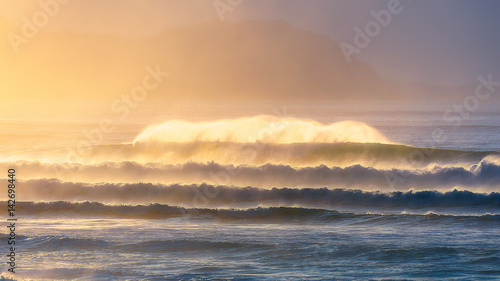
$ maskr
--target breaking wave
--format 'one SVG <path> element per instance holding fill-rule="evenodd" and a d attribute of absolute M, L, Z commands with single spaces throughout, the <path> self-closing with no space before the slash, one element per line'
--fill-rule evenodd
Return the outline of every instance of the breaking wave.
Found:
<path fill-rule="evenodd" d="M 330 167 L 323 165 L 312 167 L 294 167 L 287 165 L 280 165 L 268 164 L 260 166 L 236 165 L 223 165 L 211 162 L 206 164 L 192 163 L 169 165 L 155 163 L 143 164 L 132 162 L 110 163 L 103 163 L 95 165 L 70 164 L 47 164 L 35 162 L 25 162 L 5 165 L 5 169 L 15 166 L 21 171 L 20 178 L 26 178 L 25 174 L 30 176 L 31 180 L 23 180 L 23 187 L 28 197 L 35 195 L 43 197 L 43 193 L 52 194 L 58 192 L 62 194 L 72 186 L 74 194 L 79 194 L 88 186 L 95 184 L 100 187 L 118 186 L 118 183 L 144 185 L 137 182 L 165 184 L 179 183 L 184 184 L 199 184 L 204 183 L 216 185 L 255 186 L 264 188 L 279 187 L 318 187 L 341 188 L 359 188 L 365 190 L 406 190 L 410 189 L 419 190 L 448 190 L 454 188 L 465 188 L 476 191 L 493 191 L 498 190 L 500 179 L 500 166 L 485 160 L 467 168 L 461 167 L 443 167 L 437 166 L 427 169 L 379 169 L 357 165 L 345 167 Z M 52 180 L 46 178 L 56 178 L 62 181 Z M 100 184 L 104 182 L 111 183 L 106 185 Z M 50 186 L 54 191 L 46 189 Z M 75 184 L 67 182 L 80 182 Z"/>
<path fill-rule="evenodd" d="M 252 143 L 258 142 L 271 143 L 328 143 L 349 142 L 372 143 L 391 143 L 388 139 L 380 132 L 364 123 L 355 121 L 345 121 L 324 125 L 316 121 L 291 118 L 278 118 L 274 116 L 263 115 L 259 116 L 197 123 L 178 120 L 169 121 L 159 125 L 155 125 L 148 128 L 135 138 L 134 143 L 157 142 L 215 142 Z"/>
<path fill-rule="evenodd" d="M 281 164 L 299 167 L 320 165 L 339 166 L 347 166 L 357 164 L 368 166 L 383 168 L 403 167 L 414 168 L 426 167 L 430 165 L 468 165 L 475 164 L 485 157 L 492 155 L 500 155 L 496 152 L 479 152 L 425 148 L 419 148 L 402 145 L 371 143 L 301 143 L 286 144 L 278 143 L 191 142 L 186 143 L 140 142 L 141 143 L 129 144 L 98 146 L 87 152 L 79 159 L 74 159 L 70 157 L 62 162 L 84 163 L 119 162 L 125 160 L 143 163 L 148 163 L 152 162 L 170 164 L 193 162 L 199 163 L 214 162 L 221 164 L 248 165 Z"/>
<path fill-rule="evenodd" d="M 245 187 L 215 186 L 206 184 L 194 185 L 165 185 L 145 183 L 127 184 L 113 184 L 109 183 L 93 185 L 89 184 L 62 182 L 55 180 L 37 180 L 20 184 L 19 197 L 29 201 L 94 201 L 117 204 L 147 204 L 152 203 L 171 204 L 198 207 L 203 206 L 257 206 L 261 204 L 285 206 L 333 207 L 341 205 L 366 206 L 387 208 L 398 207 L 420 208 L 437 207 L 461 207 L 480 206 L 486 208 L 500 208 L 500 194 L 496 192 L 487 193 L 477 193 L 465 190 L 461 191 L 455 190 L 446 192 L 432 191 L 398 191 L 386 192 L 351 189 L 305 188 L 300 189 L 286 188 L 278 188 L 266 189 L 254 187 Z"/>

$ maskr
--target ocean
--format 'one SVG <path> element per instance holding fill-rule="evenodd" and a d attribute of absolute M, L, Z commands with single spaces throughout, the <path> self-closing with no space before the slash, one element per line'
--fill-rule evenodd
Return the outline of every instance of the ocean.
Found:
<path fill-rule="evenodd" d="M 4 185 L 5 226 L 15 221 L 15 251 L 10 250 L 10 228 L 2 226 L 3 254 L 2 280 L 421 280 L 500 280 L 500 104 L 481 102 L 476 108 L 458 101 L 442 102 L 349 101 L 339 102 L 284 101 L 260 102 L 147 102 L 130 105 L 99 101 L 24 101 L 7 101 L 0 105 L 0 168 Z M 10 174 L 15 174 L 15 216 L 8 217 L 8 182 Z M 15 266 L 9 264 L 9 252 L 15 252 Z"/>

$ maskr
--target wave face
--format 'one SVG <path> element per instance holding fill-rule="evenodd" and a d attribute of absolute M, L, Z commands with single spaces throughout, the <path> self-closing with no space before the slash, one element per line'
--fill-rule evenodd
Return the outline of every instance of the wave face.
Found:
<path fill-rule="evenodd" d="M 289 165 L 295 167 L 306 167 L 322 165 L 344 167 L 358 164 L 367 167 L 390 169 L 395 167 L 416 169 L 434 166 L 460 166 L 468 168 L 486 158 L 500 157 L 498 152 L 480 152 L 409 147 L 411 146 L 370 143 L 295 143 L 291 144 L 257 143 L 198 142 L 180 143 L 168 143 L 148 142 L 144 143 L 96 146 L 81 154 L 77 154 L 73 151 L 63 156 L 59 163 L 70 163 L 93 164 L 107 162 L 121 162 L 125 159 L 131 162 L 173 164 L 194 162 L 199 163 L 213 162 L 224 165 L 259 165 L 272 164 Z"/>
<path fill-rule="evenodd" d="M 149 204 L 150 202 L 190 206 L 209 206 L 224 207 L 259 206 L 263 204 L 271 206 L 290 206 L 332 208 L 343 206 L 389 208 L 432 208 L 441 207 L 445 208 L 476 207 L 488 209 L 500 209 L 500 194 L 496 192 L 486 194 L 455 190 L 447 192 L 429 191 L 388 192 L 384 193 L 345 189 L 309 188 L 298 189 L 290 188 L 280 188 L 264 189 L 253 187 L 238 187 L 214 186 L 205 184 L 199 185 L 156 185 L 144 183 L 130 184 L 105 184 L 95 185 L 76 183 L 65 183 L 53 180 L 36 181 L 36 185 L 24 187 L 19 196 L 25 200 L 60 201 L 91 201 L 118 204 Z"/>
<path fill-rule="evenodd" d="M 262 115 L 260 116 L 221 120 L 213 122 L 204 122 L 196 123 L 177 120 L 169 121 L 159 125 L 151 126 L 134 139 L 134 143 L 167 142 L 215 142 L 252 143 L 258 142 L 269 143 L 330 143 L 347 142 L 370 143 L 391 143 L 388 139 L 380 132 L 364 123 L 355 121 L 345 121 L 324 125 L 316 121 L 291 118 L 278 118 L 274 116 Z"/>

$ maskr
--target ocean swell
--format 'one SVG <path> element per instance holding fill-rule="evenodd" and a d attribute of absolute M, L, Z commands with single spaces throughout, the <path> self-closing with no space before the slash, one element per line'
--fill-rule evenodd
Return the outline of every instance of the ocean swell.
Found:
<path fill-rule="evenodd" d="M 462 191 L 456 190 L 446 192 L 430 191 L 411 191 L 375 192 L 347 189 L 307 188 L 300 189 L 284 188 L 263 189 L 254 187 L 241 187 L 241 188 L 203 184 L 199 185 L 158 185 L 145 183 L 129 184 L 110 184 L 92 185 L 77 183 L 67 183 L 54 180 L 37 181 L 37 187 L 30 190 L 19 193 L 19 198 L 28 201 L 42 200 L 47 201 L 92 201 L 117 204 L 144 204 L 153 203 L 183 205 L 195 207 L 216 206 L 257 206 L 264 204 L 275 206 L 327 207 L 346 206 L 374 207 L 387 208 L 402 207 L 413 208 L 448 207 L 481 207 L 487 209 L 500 208 L 500 194 L 496 192 L 486 193 L 476 193 L 466 190 Z"/>
<path fill-rule="evenodd" d="M 51 216 L 55 218 L 80 216 L 85 217 L 143 219 L 164 219 L 182 217 L 196 219 L 243 220 L 251 220 L 267 222 L 283 222 L 314 221 L 323 222 L 339 220 L 350 220 L 358 218 L 370 220 L 377 217 L 382 217 L 392 219 L 423 216 L 436 219 L 451 218 L 472 218 L 484 221 L 500 221 L 500 214 L 466 215 L 438 214 L 433 212 L 415 213 L 402 212 L 397 214 L 340 212 L 335 210 L 312 208 L 288 207 L 261 207 L 245 209 L 221 209 L 199 208 L 188 208 L 172 206 L 161 204 L 135 205 L 112 205 L 95 202 L 74 202 L 56 201 L 54 202 L 19 202 L 20 215 L 29 216 Z M 498 194 L 485 196 L 489 204 L 496 205 L 494 209 L 498 211 L 500 199 Z M 70 244 L 74 242 L 69 240 L 65 242 Z M 452 206 L 458 206 L 455 201 Z M 478 204 L 477 200 L 471 204 Z"/>
<path fill-rule="evenodd" d="M 500 179 L 500 166 L 483 160 L 477 165 L 473 165 L 468 168 L 460 167 L 443 167 L 437 166 L 426 169 L 379 169 L 357 165 L 345 167 L 330 167 L 323 165 L 312 167 L 294 167 L 287 165 L 280 165 L 268 164 L 260 166 L 236 165 L 223 165 L 216 163 L 190 163 L 173 165 L 155 164 L 141 164 L 133 162 L 105 163 L 94 165 L 70 164 L 47 164 L 35 162 L 27 162 L 5 165 L 5 167 L 16 166 L 20 172 L 19 178 L 23 179 L 25 175 L 29 175 L 32 180 L 23 180 L 24 190 L 28 191 L 25 196 L 44 193 L 48 194 L 63 193 L 61 185 L 73 186 L 56 180 L 50 181 L 44 178 L 57 178 L 65 182 L 82 182 L 78 186 L 85 187 L 95 183 L 100 187 L 109 189 L 110 185 L 102 182 L 136 184 L 140 182 L 168 185 L 173 183 L 188 184 L 199 184 L 204 183 L 216 185 L 255 186 L 264 188 L 281 187 L 298 187 L 358 188 L 365 190 L 377 190 L 386 191 L 399 190 L 403 191 L 411 189 L 418 190 L 448 190 L 454 188 L 461 188 L 484 192 L 498 190 Z M 79 194 L 83 191 L 73 187 L 75 194 Z"/>

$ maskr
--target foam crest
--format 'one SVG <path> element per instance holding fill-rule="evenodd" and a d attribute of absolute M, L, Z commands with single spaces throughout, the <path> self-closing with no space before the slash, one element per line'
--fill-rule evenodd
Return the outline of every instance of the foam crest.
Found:
<path fill-rule="evenodd" d="M 424 190 L 418 191 L 393 191 L 387 190 L 383 192 L 366 191 L 357 189 L 299 188 L 276 188 L 238 187 L 220 185 L 200 184 L 185 185 L 179 184 L 163 184 L 141 183 L 120 184 L 108 183 L 96 184 L 65 182 L 54 180 L 32 180 L 20 183 L 19 197 L 31 201 L 94 201 L 117 204 L 142 204 L 153 203 L 187 205 L 196 207 L 208 205 L 237 206 L 269 203 L 274 205 L 325 206 L 333 206 L 339 204 L 386 207 L 403 206 L 427 207 L 446 206 L 453 206 L 460 207 L 472 205 L 493 208 L 500 208 L 500 194 L 491 191 L 489 197 L 484 194 L 471 191 L 459 191 L 445 192 Z M 416 179 L 412 182 L 422 181 L 422 179 Z M 491 190 L 498 191 L 496 187 Z"/>
<path fill-rule="evenodd" d="M 384 135 L 377 130 L 364 123 L 355 121 L 344 121 L 325 125 L 315 121 L 292 118 L 278 118 L 274 116 L 261 115 L 260 116 L 195 123 L 186 121 L 176 120 L 169 121 L 162 124 L 149 127 L 134 139 L 134 143 L 161 142 L 165 143 L 172 142 L 220 142 L 243 143 L 252 143 L 256 142 L 286 144 L 293 143 L 341 143 L 345 142 L 368 143 L 391 143 Z"/>
<path fill-rule="evenodd" d="M 294 167 L 287 165 L 266 164 L 261 166 L 235 165 L 223 165 L 213 162 L 203 163 L 189 163 L 172 165 L 156 164 L 142 164 L 134 162 L 104 163 L 97 165 L 87 165 L 75 164 L 69 165 L 34 163 L 21 163 L 4 165 L 0 162 L 0 167 L 18 167 L 23 179 L 24 198 L 32 197 L 34 201 L 44 198 L 50 194 L 59 195 L 64 194 L 68 187 L 61 187 L 59 182 L 49 182 L 52 190 L 59 188 L 63 189 L 59 191 L 44 190 L 48 183 L 44 178 L 57 178 L 65 182 L 81 182 L 80 186 L 96 184 L 101 187 L 103 182 L 111 184 L 116 183 L 160 183 L 164 184 L 181 183 L 186 185 L 205 183 L 219 185 L 256 186 L 263 188 L 268 188 L 284 186 L 293 187 L 359 188 L 365 190 L 423 190 L 427 189 L 446 190 L 457 188 L 464 188 L 475 191 L 485 192 L 498 190 L 500 179 L 500 166 L 483 161 L 469 170 L 463 167 L 435 167 L 431 169 L 380 169 L 358 165 L 343 167 L 321 165 L 312 167 Z M 82 190 L 73 190 L 72 194 L 82 194 Z M 30 181 L 25 175 L 30 175 Z M 102 193 L 103 198 L 109 198 Z M 116 194 L 110 197 L 116 199 Z"/>

